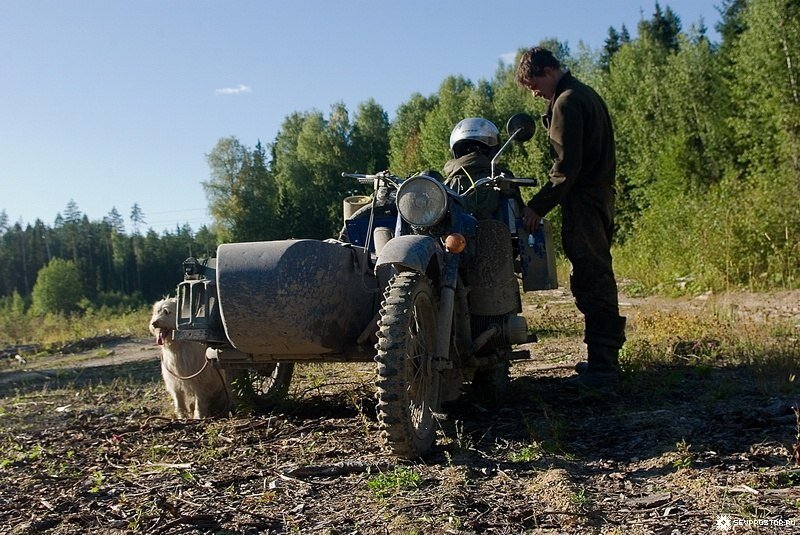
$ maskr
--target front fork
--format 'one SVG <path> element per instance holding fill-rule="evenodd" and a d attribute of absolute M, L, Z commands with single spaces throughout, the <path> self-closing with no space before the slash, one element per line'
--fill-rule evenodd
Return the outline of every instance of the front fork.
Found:
<path fill-rule="evenodd" d="M 460 254 L 445 252 L 444 265 L 440 287 L 440 302 L 437 321 L 437 330 L 436 351 L 434 361 L 434 366 L 437 371 L 441 371 L 452 368 L 453 364 L 449 357 L 451 337 L 454 313 L 455 296 L 457 285 Z"/>

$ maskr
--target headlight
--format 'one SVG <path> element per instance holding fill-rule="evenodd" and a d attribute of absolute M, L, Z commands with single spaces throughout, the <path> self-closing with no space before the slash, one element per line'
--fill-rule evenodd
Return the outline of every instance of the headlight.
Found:
<path fill-rule="evenodd" d="M 423 227 L 430 227 L 441 221 L 447 210 L 447 194 L 443 185 L 437 181 L 422 175 L 407 179 L 399 188 L 396 201 L 399 213 L 411 225 Z"/>

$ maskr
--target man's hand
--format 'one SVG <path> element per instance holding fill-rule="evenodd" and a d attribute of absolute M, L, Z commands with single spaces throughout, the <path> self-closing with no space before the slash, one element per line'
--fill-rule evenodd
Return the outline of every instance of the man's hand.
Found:
<path fill-rule="evenodd" d="M 537 231 L 541 223 L 542 218 L 531 208 L 529 206 L 525 206 L 523 210 L 523 225 L 526 231 L 531 234 Z"/>

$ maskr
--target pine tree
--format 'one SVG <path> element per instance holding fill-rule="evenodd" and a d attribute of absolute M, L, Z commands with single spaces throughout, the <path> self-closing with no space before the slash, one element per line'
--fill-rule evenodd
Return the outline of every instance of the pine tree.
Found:
<path fill-rule="evenodd" d="M 655 11 L 650 20 L 641 20 L 638 27 L 640 38 L 645 39 L 657 44 L 666 50 L 672 52 L 678 51 L 679 45 L 679 41 L 678 37 L 681 31 L 681 24 L 679 16 L 668 7 L 663 12 L 658 2 L 655 3 Z"/>
<path fill-rule="evenodd" d="M 146 219 L 144 214 L 138 203 L 133 203 L 135 204 L 131 207 L 130 216 L 130 222 L 131 220 L 134 235 L 138 235 L 140 232 L 140 227 L 146 224 Z"/>

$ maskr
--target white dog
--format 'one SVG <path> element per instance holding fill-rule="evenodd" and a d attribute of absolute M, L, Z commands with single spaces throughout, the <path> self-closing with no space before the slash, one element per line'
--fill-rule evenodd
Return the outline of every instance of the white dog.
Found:
<path fill-rule="evenodd" d="M 173 332 L 176 328 L 177 303 L 175 298 L 167 298 L 154 303 L 150 326 L 150 331 L 156 338 L 157 343 L 162 346 L 161 366 L 162 374 L 166 387 L 173 400 L 176 414 L 180 418 L 204 418 L 210 415 L 227 415 L 231 407 L 231 392 L 223 372 L 212 365 L 206 358 L 206 346 L 200 342 L 182 341 L 173 339 Z"/>

